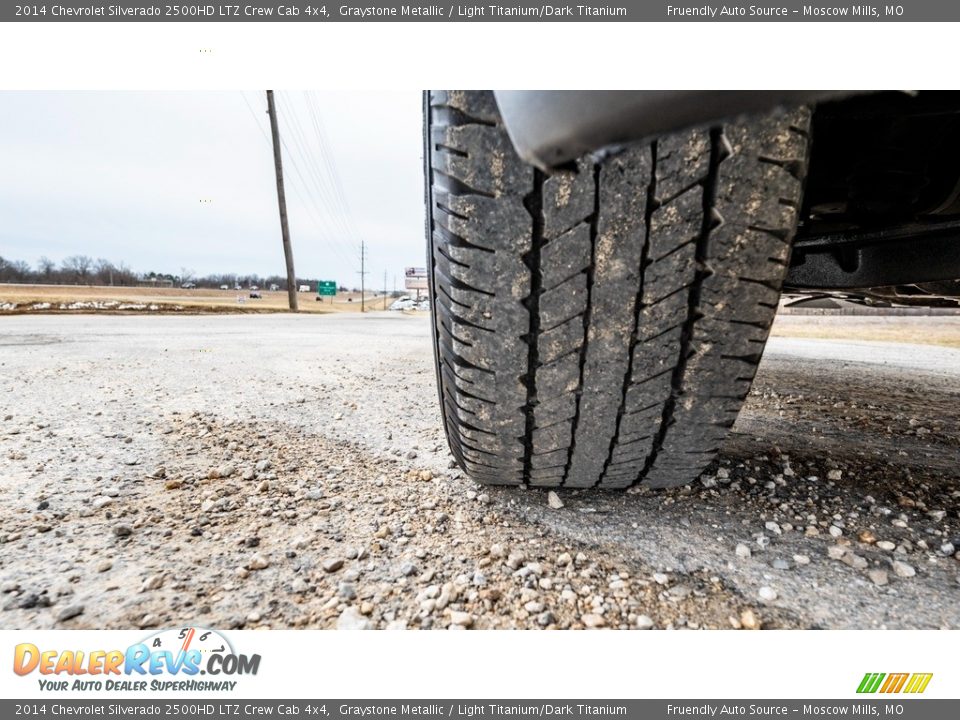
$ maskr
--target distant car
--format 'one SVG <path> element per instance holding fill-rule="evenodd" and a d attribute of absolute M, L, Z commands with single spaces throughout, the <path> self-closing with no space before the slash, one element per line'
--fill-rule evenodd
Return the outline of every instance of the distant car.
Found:
<path fill-rule="evenodd" d="M 270 283 L 269 290 L 272 291 L 278 291 L 279 289 L 279 285 L 275 283 L 271 284 Z"/>
<path fill-rule="evenodd" d="M 192 289 L 196 288 L 196 284 L 192 282 L 186 282 L 181 285 L 181 288 L 186 289 Z"/>
<path fill-rule="evenodd" d="M 410 310 L 416 308 L 416 303 L 410 297 L 401 297 L 395 301 L 389 306 L 389 310 L 394 311 Z"/>
<path fill-rule="evenodd" d="M 219 286 L 221 290 L 229 290 L 229 285 L 225 284 L 223 284 Z"/>
<path fill-rule="evenodd" d="M 260 290 L 260 287 L 257 285 L 251 285 L 250 288 L 251 291 L 256 291 Z"/>
<path fill-rule="evenodd" d="M 249 296 L 250 299 L 262 299 L 262 295 L 260 291 L 257 289 L 251 289 Z"/>

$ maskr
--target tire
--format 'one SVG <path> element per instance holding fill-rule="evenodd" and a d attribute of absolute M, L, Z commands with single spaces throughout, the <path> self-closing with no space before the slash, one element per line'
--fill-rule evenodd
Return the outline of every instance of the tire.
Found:
<path fill-rule="evenodd" d="M 694 480 L 715 456 L 748 393 L 775 313 L 797 220 L 808 153 L 809 111 L 805 108 L 672 135 L 547 174 L 524 164 L 513 150 L 490 92 L 434 91 L 426 95 L 427 228 L 437 377 L 445 429 L 453 456 L 469 476 L 480 483 L 581 488 L 624 488 L 640 482 L 652 487 L 676 486 Z"/>

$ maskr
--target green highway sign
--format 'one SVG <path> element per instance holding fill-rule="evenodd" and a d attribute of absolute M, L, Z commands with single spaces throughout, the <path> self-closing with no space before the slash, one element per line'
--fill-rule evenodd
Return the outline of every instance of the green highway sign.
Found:
<path fill-rule="evenodd" d="M 317 294 L 321 296 L 335 296 L 337 292 L 337 283 L 334 281 L 319 281 L 317 288 Z"/>

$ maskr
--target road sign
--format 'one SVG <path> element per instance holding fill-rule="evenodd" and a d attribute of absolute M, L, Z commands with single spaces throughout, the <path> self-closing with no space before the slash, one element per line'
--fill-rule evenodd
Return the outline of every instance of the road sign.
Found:
<path fill-rule="evenodd" d="M 335 296 L 337 292 L 337 283 L 334 281 L 318 281 L 317 294 L 320 296 Z"/>
<path fill-rule="evenodd" d="M 408 290 L 428 290 L 427 272 L 425 268 L 407 267 L 405 270 L 405 288 Z"/>

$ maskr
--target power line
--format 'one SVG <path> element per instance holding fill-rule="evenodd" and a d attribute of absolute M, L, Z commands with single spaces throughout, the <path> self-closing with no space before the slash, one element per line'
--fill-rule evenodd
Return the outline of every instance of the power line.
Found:
<path fill-rule="evenodd" d="M 324 176 L 319 169 L 320 164 L 325 162 L 324 153 L 321 152 L 321 163 L 314 162 L 313 158 L 314 152 L 310 145 L 299 118 L 291 103 L 284 98 L 283 106 L 293 129 L 291 138 L 306 166 L 330 219 L 343 235 L 343 239 L 351 239 L 357 243 L 356 234 L 351 231 L 348 218 L 343 211 L 343 206 L 338 207 L 336 191 L 333 187 L 331 178 Z"/>
<path fill-rule="evenodd" d="M 321 236 L 326 235 L 336 240 L 338 233 L 335 229 L 332 233 L 328 220 L 323 219 L 325 214 L 320 209 L 310 191 L 310 186 L 305 179 L 299 166 L 282 136 L 281 143 L 287 154 L 296 174 L 300 179 L 309 200 L 305 199 L 297 184 L 292 184 L 293 188 L 311 219 L 317 226 Z M 254 120 L 269 145 L 270 141 L 261 125 L 245 93 L 240 92 Z M 345 262 L 348 267 L 356 267 L 355 260 L 349 258 L 349 253 L 344 256 L 341 243 L 331 245 L 340 256 L 340 260 Z"/>

